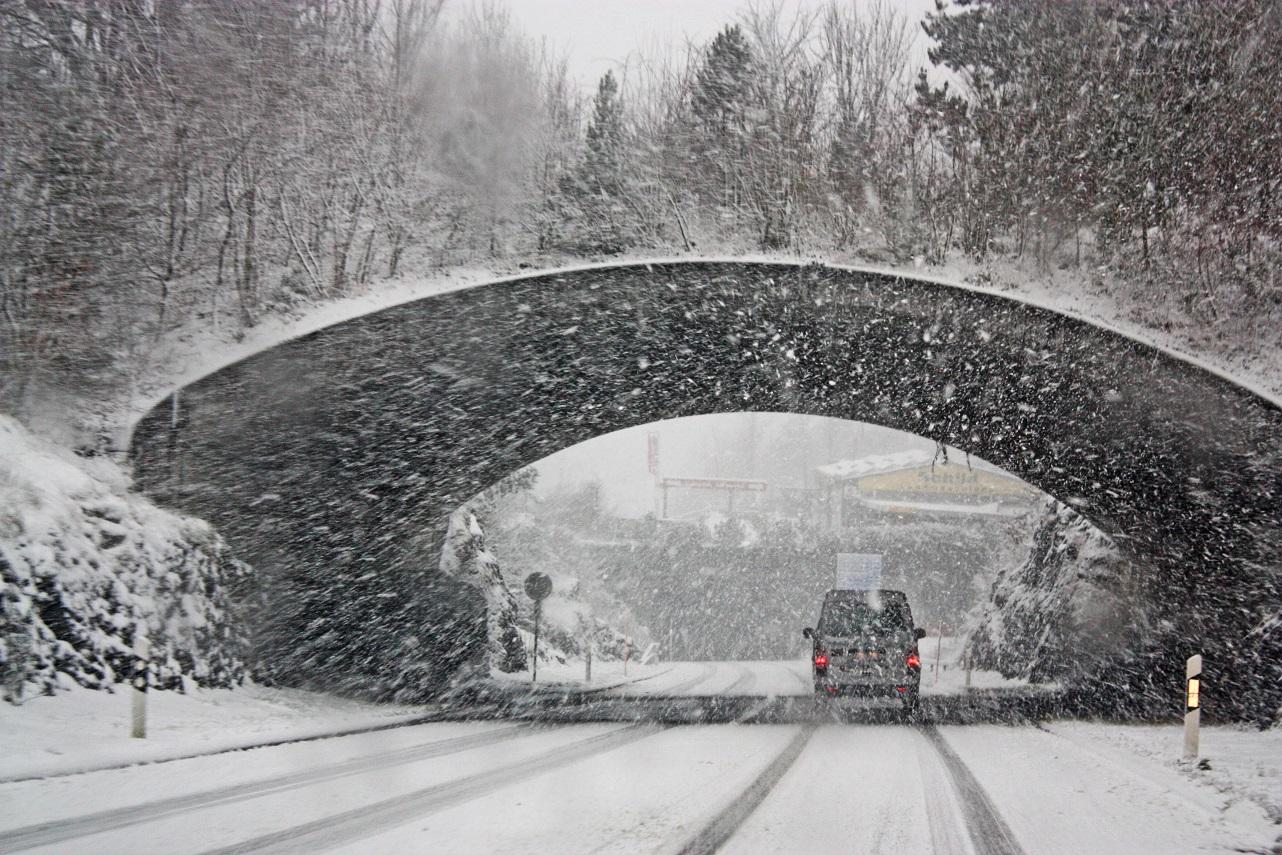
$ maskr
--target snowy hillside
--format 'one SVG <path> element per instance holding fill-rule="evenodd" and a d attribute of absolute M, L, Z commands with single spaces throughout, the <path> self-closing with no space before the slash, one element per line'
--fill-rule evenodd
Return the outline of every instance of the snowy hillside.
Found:
<path fill-rule="evenodd" d="M 628 635 L 595 608 L 593 600 L 599 599 L 600 591 L 590 597 L 581 578 L 565 573 L 549 573 L 553 586 L 553 592 L 543 604 L 540 645 L 540 661 L 550 660 L 562 663 L 582 660 L 586 655 L 585 644 L 590 643 L 593 657 L 598 660 L 610 661 L 622 659 L 631 637 L 635 656 L 640 656 L 639 638 Z M 532 606 L 528 600 L 521 606 L 523 634 L 532 638 Z"/>
<path fill-rule="evenodd" d="M 477 588 L 487 601 L 487 664 L 490 670 L 502 673 L 523 672 L 529 667 L 527 652 L 533 642 L 533 605 L 520 589 L 519 572 L 509 579 L 487 541 L 487 533 L 473 510 L 465 506 L 452 514 L 440 565 L 445 574 L 465 581 Z M 622 659 L 629 636 L 616 626 L 620 614 L 631 624 L 630 615 L 623 606 L 599 590 L 589 594 L 580 578 L 565 572 L 549 571 L 554 592 L 543 602 L 539 662 L 581 661 L 585 655 L 585 642 L 591 642 L 594 657 L 604 660 Z"/>
<path fill-rule="evenodd" d="M 14 420 L 0 415 L 0 623 L 0 672 L 5 700 L 13 702 L 75 684 L 102 689 L 131 676 L 134 646 L 140 634 L 150 643 L 152 685 L 163 688 L 231 686 L 243 680 L 242 643 L 229 602 L 228 588 L 246 577 L 249 568 L 229 555 L 226 544 L 206 523 L 167 512 L 128 491 L 128 480 L 115 465 L 100 459 L 84 460 L 30 434 Z"/>

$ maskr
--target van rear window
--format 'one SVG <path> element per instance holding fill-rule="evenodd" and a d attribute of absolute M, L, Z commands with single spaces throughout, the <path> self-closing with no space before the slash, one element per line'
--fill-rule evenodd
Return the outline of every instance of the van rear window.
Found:
<path fill-rule="evenodd" d="M 876 608 L 864 602 L 847 600 L 828 603 L 822 615 L 818 632 L 826 636 L 855 636 L 867 634 L 881 634 L 909 629 L 903 606 L 897 603 L 888 603 L 882 608 Z"/>

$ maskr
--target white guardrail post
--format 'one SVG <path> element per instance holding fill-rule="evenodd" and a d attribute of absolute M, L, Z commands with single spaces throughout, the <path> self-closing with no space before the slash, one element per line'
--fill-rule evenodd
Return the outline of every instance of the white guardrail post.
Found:
<path fill-rule="evenodd" d="M 1184 728 L 1184 744 L 1183 757 L 1185 761 L 1191 762 L 1196 760 L 1199 753 L 1200 697 L 1202 666 L 1202 656 L 1198 654 L 1187 659 L 1186 666 L 1186 682 Z"/>
<path fill-rule="evenodd" d="M 146 703 L 149 680 L 149 670 L 150 644 L 145 635 L 138 631 L 135 636 L 134 652 L 135 662 L 135 671 L 131 681 L 132 685 L 131 712 L 131 738 L 146 739 Z"/>

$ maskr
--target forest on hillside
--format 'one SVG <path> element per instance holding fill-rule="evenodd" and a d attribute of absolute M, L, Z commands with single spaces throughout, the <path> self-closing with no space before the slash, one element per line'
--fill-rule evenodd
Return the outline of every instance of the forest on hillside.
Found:
<path fill-rule="evenodd" d="M 660 58 L 636 56 L 585 95 L 560 58 L 523 34 L 493 2 L 443 12 L 445 0 L 4 0 L 0 10 L 0 408 L 21 414 L 52 389 L 94 395 L 120 391 L 161 337 L 177 328 L 211 328 L 233 336 L 272 315 L 374 286 L 388 278 L 472 263 L 524 264 L 625 254 L 771 251 L 929 265 L 960 253 L 975 259 L 1016 257 L 1120 288 L 1132 305 L 1158 308 L 1147 322 L 1204 324 L 1223 340 L 1275 339 L 1282 324 L 1282 64 L 1282 7 L 1270 0 L 983 0 L 959 0 L 917 23 L 884 2 L 800 11 L 785 4 L 751 3 L 712 40 Z M 928 38 L 930 68 L 913 67 L 912 39 Z"/>

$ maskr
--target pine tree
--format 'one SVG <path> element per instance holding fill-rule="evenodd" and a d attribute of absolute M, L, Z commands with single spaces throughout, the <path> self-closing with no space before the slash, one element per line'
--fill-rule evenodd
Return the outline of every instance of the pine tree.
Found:
<path fill-rule="evenodd" d="M 697 74 L 690 100 L 690 108 L 693 124 L 689 154 L 694 180 L 694 191 L 721 208 L 736 208 L 740 201 L 739 173 L 746 155 L 747 139 L 747 107 L 750 96 L 752 65 L 751 49 L 739 25 L 728 26 L 716 36 L 708 48 L 702 65 Z"/>
<path fill-rule="evenodd" d="M 624 115 L 618 84 L 612 72 L 607 71 L 600 80 L 593 104 L 593 113 L 586 131 L 584 157 L 579 167 L 565 183 L 562 193 L 570 205 L 570 214 L 577 223 L 571 238 L 572 247 L 581 251 L 614 254 L 638 243 L 638 225 L 627 198 L 628 190 L 624 166 L 626 143 Z"/>
<path fill-rule="evenodd" d="M 694 115 L 716 136 L 724 139 L 736 129 L 741 129 L 750 94 L 752 55 L 750 47 L 739 25 L 725 27 L 716 37 L 708 48 L 703 67 L 698 71 L 691 99 L 691 108 Z"/>
<path fill-rule="evenodd" d="M 618 85 L 611 71 L 607 71 L 600 80 L 594 102 L 593 115 L 586 132 L 586 153 L 582 179 L 592 195 L 615 197 L 621 196 L 623 191 L 622 162 L 624 139 L 623 112 L 618 93 Z"/>

